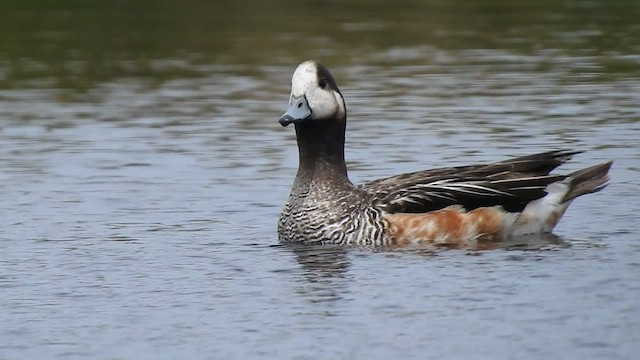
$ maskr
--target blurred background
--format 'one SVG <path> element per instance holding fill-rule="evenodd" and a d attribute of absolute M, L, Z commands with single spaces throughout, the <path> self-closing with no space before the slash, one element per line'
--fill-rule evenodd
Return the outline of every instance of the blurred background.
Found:
<path fill-rule="evenodd" d="M 640 338 L 638 214 L 640 209 L 640 4 L 635 0 L 533 1 L 486 0 L 345 1 L 49 0 L 4 1 L 0 8 L 0 286 L 3 310 L 0 314 L 0 358 L 336 358 L 587 358 L 630 359 L 635 355 Z M 275 225 L 298 165 L 293 131 L 276 123 L 288 103 L 291 76 L 298 63 L 310 58 L 318 59 L 331 70 L 346 100 L 349 113 L 347 160 L 354 183 L 429 167 L 459 165 L 560 148 L 589 150 L 561 170 L 568 171 L 614 158 L 611 185 L 603 192 L 576 200 L 557 229 L 557 239 L 539 239 L 491 252 L 452 251 L 383 253 L 342 249 L 278 247 Z"/>
<path fill-rule="evenodd" d="M 230 3 L 195 1 L 31 1 L 7 2 L 0 16 L 3 66 L 2 87 L 6 89 L 33 88 L 57 88 L 87 91 L 111 81 L 127 78 L 147 79 L 158 83 L 174 79 L 211 76 L 211 66 L 225 67 L 229 75 L 257 75 L 272 67 L 291 66 L 306 58 L 319 58 L 333 66 L 408 65 L 442 65 L 453 62 L 473 62 L 470 51 L 482 49 L 491 51 L 506 66 L 517 56 L 537 59 L 531 69 L 542 73 L 561 70 L 569 58 L 580 59 L 565 76 L 585 72 L 600 80 L 638 75 L 638 14 L 640 6 L 633 1 L 474 1 L 407 1 L 400 5 L 386 1 L 280 1 L 263 2 L 243 0 Z"/>

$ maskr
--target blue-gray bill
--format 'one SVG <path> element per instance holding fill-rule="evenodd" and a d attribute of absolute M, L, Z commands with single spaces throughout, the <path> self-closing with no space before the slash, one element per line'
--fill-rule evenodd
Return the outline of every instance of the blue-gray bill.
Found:
<path fill-rule="evenodd" d="M 282 126 L 286 126 L 294 122 L 303 120 L 310 116 L 312 112 L 309 106 L 305 96 L 304 95 L 299 97 L 292 97 L 289 108 L 281 117 L 279 121 Z"/>

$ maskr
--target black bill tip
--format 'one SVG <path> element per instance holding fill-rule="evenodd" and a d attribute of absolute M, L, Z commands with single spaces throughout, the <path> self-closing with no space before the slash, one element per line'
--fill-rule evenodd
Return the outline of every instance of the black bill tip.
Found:
<path fill-rule="evenodd" d="M 292 116 L 284 114 L 279 120 L 279 123 L 284 127 L 285 127 L 294 122 L 295 120 Z"/>

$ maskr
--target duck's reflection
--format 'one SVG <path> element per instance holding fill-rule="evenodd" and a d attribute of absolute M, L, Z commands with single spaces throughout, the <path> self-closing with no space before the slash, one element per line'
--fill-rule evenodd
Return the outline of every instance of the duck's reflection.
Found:
<path fill-rule="evenodd" d="M 427 258 L 433 258 L 447 249 L 442 247 L 436 248 L 432 246 L 424 247 L 375 249 L 352 248 L 339 246 L 282 244 L 282 248 L 292 252 L 296 261 L 301 267 L 299 272 L 295 278 L 295 288 L 297 292 L 311 302 L 329 302 L 342 300 L 348 297 L 349 285 L 352 280 L 350 275 L 351 257 L 356 256 L 358 251 L 369 252 L 383 251 L 391 254 L 395 252 L 409 253 Z M 532 236 L 524 236 L 500 242 L 480 244 L 476 247 L 465 249 L 470 251 L 495 250 L 499 249 L 510 250 L 541 250 L 548 247 L 565 247 L 570 246 L 562 237 L 552 234 L 544 234 Z"/>
<path fill-rule="evenodd" d="M 282 247 L 291 251 L 301 268 L 300 276 L 305 279 L 296 284 L 296 291 L 312 302 L 327 302 L 340 300 L 345 296 L 349 279 L 348 270 L 350 266 L 349 249 L 341 246 L 334 246 L 320 245 L 316 246 L 287 244 Z"/>
<path fill-rule="evenodd" d="M 547 233 L 545 234 L 539 234 L 522 236 L 507 240 L 501 243 L 500 246 L 483 248 L 477 249 L 480 250 L 502 248 L 508 250 L 541 250 L 550 247 L 567 247 L 571 245 L 561 237 L 552 233 Z"/>

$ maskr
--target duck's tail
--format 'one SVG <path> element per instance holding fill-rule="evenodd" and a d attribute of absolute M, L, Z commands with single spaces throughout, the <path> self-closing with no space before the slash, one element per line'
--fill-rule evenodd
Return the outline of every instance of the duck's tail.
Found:
<path fill-rule="evenodd" d="M 562 199 L 562 202 L 569 202 L 581 195 L 598 192 L 607 186 L 607 183 L 609 179 L 608 172 L 613 162 L 608 162 L 592 166 L 575 172 L 568 175 L 566 181 L 568 180 L 569 189 Z"/>
<path fill-rule="evenodd" d="M 585 194 L 598 192 L 606 186 L 609 179 L 608 172 L 613 162 L 611 161 L 580 170 L 570 174 L 563 180 L 548 185 L 546 189 L 547 195 L 539 199 L 530 202 L 516 219 L 511 235 L 515 236 L 538 233 L 544 233 L 552 231 L 569 206 L 575 198 Z"/>

